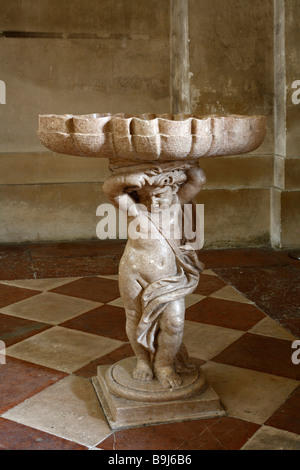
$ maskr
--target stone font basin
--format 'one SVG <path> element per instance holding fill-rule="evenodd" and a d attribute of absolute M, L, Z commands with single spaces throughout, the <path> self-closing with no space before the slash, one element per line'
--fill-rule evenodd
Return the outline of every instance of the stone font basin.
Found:
<path fill-rule="evenodd" d="M 39 125 L 38 136 L 45 147 L 55 152 L 80 156 L 84 157 L 109 158 L 112 165 L 116 163 L 119 167 L 145 162 L 186 160 L 195 160 L 200 157 L 221 156 L 241 154 L 251 152 L 261 145 L 266 134 L 265 117 L 261 116 L 243 116 L 235 115 L 202 117 L 190 114 L 147 114 L 135 115 L 117 114 L 55 115 L 39 115 Z"/>

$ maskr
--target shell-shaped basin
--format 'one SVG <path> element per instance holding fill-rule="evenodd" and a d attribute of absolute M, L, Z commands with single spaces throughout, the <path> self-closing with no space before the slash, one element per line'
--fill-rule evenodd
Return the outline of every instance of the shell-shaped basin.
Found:
<path fill-rule="evenodd" d="M 113 161 L 124 162 L 176 161 L 186 159 L 193 160 L 202 157 L 233 155 L 246 153 L 256 150 L 262 143 L 266 134 L 265 116 L 241 116 L 237 115 L 201 117 L 197 115 L 187 114 L 151 114 L 131 115 L 120 113 L 119 114 L 55 115 L 39 115 L 39 128 L 37 133 L 44 146 L 55 152 L 86 157 L 107 158 Z"/>

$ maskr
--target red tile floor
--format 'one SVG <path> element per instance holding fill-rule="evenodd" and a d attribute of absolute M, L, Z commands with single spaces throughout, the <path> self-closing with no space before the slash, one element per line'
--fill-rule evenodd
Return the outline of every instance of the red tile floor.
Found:
<path fill-rule="evenodd" d="M 215 418 L 111 431 L 102 412 L 91 382 L 98 365 L 109 364 L 133 354 L 125 333 L 125 317 L 117 282 L 117 267 L 125 243 L 90 242 L 86 243 L 63 243 L 5 246 L 0 247 L 0 338 L 5 346 L 0 357 L 0 449 L 48 449 L 177 450 L 300 449 L 300 364 L 292 363 L 292 354 L 300 359 L 292 345 L 300 336 L 299 288 L 300 262 L 289 257 L 288 253 L 257 249 L 203 251 L 201 257 L 206 267 L 196 291 L 187 298 L 185 341 L 191 356 L 200 364 L 208 381 L 218 394 L 226 411 L 226 416 Z"/>

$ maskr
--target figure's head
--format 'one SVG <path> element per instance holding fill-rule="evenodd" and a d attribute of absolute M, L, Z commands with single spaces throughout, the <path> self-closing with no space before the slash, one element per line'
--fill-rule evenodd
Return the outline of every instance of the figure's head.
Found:
<path fill-rule="evenodd" d="M 184 171 L 176 170 L 156 173 L 152 171 L 148 179 L 149 182 L 144 185 L 141 189 L 136 192 L 140 203 L 146 206 L 147 210 L 157 211 L 169 208 L 176 200 L 176 196 L 179 186 L 187 180 Z"/>
<path fill-rule="evenodd" d="M 146 207 L 148 211 L 154 211 L 154 212 L 165 209 L 169 208 L 173 204 L 174 198 L 174 191 L 171 186 L 155 186 L 146 184 L 143 188 L 137 191 L 138 198 L 140 204 L 142 204 Z"/>

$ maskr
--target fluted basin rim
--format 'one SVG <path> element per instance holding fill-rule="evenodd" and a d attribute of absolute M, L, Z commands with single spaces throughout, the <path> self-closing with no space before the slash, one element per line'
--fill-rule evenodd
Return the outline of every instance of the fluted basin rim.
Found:
<path fill-rule="evenodd" d="M 237 115 L 219 116 L 215 115 L 207 116 L 202 116 L 190 114 L 156 114 L 152 113 L 132 115 L 123 113 L 115 114 L 92 113 L 80 115 L 65 114 L 61 115 L 50 114 L 40 115 L 38 136 L 46 147 L 55 152 L 88 157 L 105 158 L 116 161 L 145 161 L 195 159 L 205 156 L 212 156 L 233 155 L 251 152 L 260 146 L 266 134 L 265 117 L 261 116 L 245 116 Z"/>

